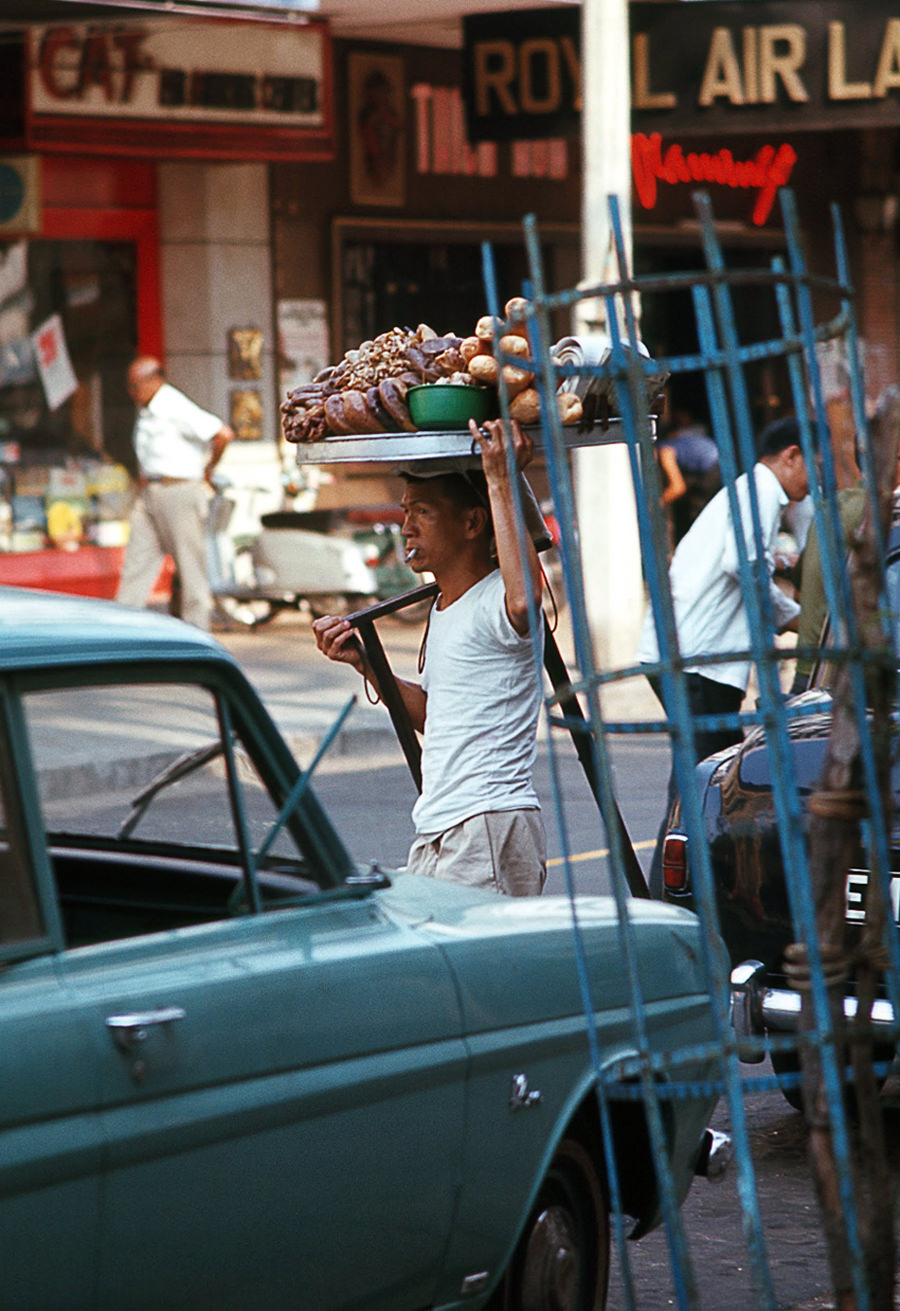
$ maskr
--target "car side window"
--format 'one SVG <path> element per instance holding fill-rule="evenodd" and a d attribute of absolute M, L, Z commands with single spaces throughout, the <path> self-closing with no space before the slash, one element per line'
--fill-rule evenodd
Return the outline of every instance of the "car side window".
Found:
<path fill-rule="evenodd" d="M 277 808 L 249 756 L 232 734 L 235 788 L 230 785 L 216 697 L 209 688 L 190 684 L 120 684 L 34 690 L 22 698 L 50 857 L 57 883 L 66 939 L 70 945 L 165 930 L 225 917 L 243 905 L 245 859 L 232 791 L 237 791 L 249 850 L 259 852 L 277 816 Z M 266 856 L 265 869 L 283 896 L 311 890 L 301 854 L 290 832 L 283 828 Z"/>

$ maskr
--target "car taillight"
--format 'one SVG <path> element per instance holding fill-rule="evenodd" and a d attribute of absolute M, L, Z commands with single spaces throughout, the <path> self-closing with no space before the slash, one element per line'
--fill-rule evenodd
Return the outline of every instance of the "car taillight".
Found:
<path fill-rule="evenodd" d="M 666 891 L 673 893 L 683 893 L 687 891 L 689 879 L 687 852 L 687 837 L 679 834 L 668 834 L 664 840 L 663 853 L 663 881 Z"/>

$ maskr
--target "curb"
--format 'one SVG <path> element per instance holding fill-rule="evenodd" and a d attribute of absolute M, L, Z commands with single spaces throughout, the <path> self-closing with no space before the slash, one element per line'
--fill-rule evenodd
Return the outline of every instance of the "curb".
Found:
<path fill-rule="evenodd" d="M 41 770 L 41 797 L 49 803 L 84 797 L 86 784 L 95 793 L 123 792 L 134 795 L 151 782 L 182 753 L 175 750 L 153 752 L 143 755 L 91 759 L 58 768 Z M 344 768 L 349 760 L 358 760 L 361 767 L 381 763 L 406 765 L 393 728 L 362 727 L 344 728 L 334 739 L 317 766 L 317 771 L 326 772 L 337 765 Z M 282 735 L 301 768 L 308 768 L 326 736 L 328 731 L 299 733 L 282 730 Z"/>
<path fill-rule="evenodd" d="M 326 771 L 338 761 L 343 767 L 349 760 L 358 759 L 361 765 L 391 757 L 390 763 L 405 763 L 401 748 L 392 727 L 379 728 L 362 726 L 357 728 L 344 728 L 337 734 L 317 766 L 317 771 Z M 303 733 L 287 731 L 283 735 L 292 753 L 303 768 L 307 768 L 324 740 L 327 733 Z"/>

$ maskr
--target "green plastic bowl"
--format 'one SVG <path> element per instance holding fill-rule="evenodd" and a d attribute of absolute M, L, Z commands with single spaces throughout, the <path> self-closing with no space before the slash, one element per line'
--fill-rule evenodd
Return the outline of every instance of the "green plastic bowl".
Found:
<path fill-rule="evenodd" d="M 480 424 L 485 420 L 496 416 L 499 411 L 495 389 L 465 384 L 433 383 L 410 386 L 405 394 L 411 418 L 417 429 L 424 431 L 466 431 L 470 417 Z"/>

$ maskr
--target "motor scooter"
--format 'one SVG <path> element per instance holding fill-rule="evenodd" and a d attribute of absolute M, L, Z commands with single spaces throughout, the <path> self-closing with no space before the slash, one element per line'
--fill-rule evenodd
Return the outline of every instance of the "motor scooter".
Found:
<path fill-rule="evenodd" d="M 329 613 L 344 614 L 417 588 L 423 579 L 404 562 L 405 550 L 400 528 L 402 514 L 395 506 L 339 510 L 294 508 L 291 483 L 284 483 L 283 508 L 253 515 L 253 498 L 271 493 L 261 488 L 237 488 L 225 476 L 216 474 L 208 514 L 208 548 L 210 577 L 215 603 L 227 621 L 253 628 L 266 623 L 284 609 L 305 610 L 315 617 Z M 421 608 L 398 611 L 398 618 L 412 621 L 421 618 Z"/>

